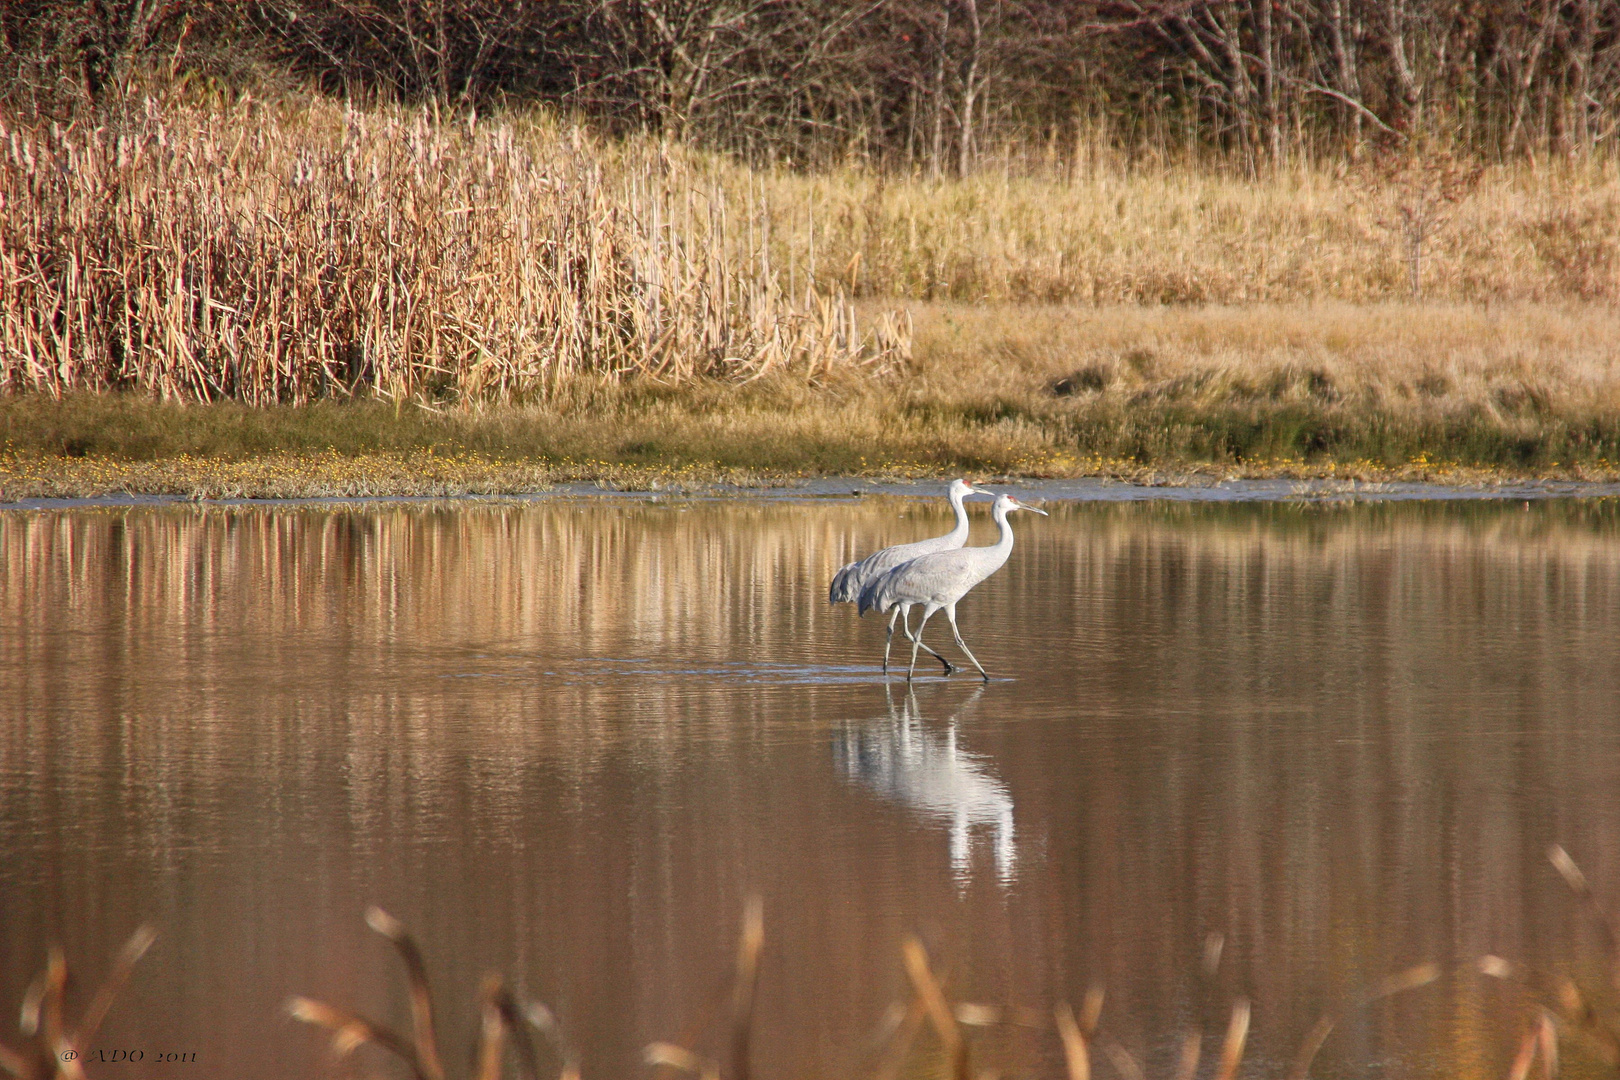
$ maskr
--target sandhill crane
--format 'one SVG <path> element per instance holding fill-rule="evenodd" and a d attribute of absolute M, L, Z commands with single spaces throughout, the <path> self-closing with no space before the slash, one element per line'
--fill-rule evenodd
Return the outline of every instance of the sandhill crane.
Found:
<path fill-rule="evenodd" d="M 998 543 L 985 547 L 966 547 L 924 555 L 898 566 L 867 584 L 859 596 L 859 610 L 862 615 L 872 607 L 884 613 L 900 605 L 922 604 L 925 610 L 915 634 L 911 636 L 913 647 L 907 679 L 911 680 L 924 626 L 934 613 L 943 609 L 947 614 L 956 643 L 978 670 L 986 683 L 990 678 L 963 641 L 957 625 L 955 605 L 968 591 L 997 571 L 1007 561 L 1013 546 L 1013 533 L 1006 517 L 1020 508 L 1047 516 L 1045 511 L 1023 504 L 1010 495 L 1003 494 L 996 497 L 991 513 L 999 531 Z"/>
<path fill-rule="evenodd" d="M 963 479 L 951 481 L 947 494 L 956 517 L 955 527 L 949 533 L 929 539 L 885 548 L 861 560 L 847 564 L 834 575 L 829 590 L 829 603 L 857 602 L 863 588 L 884 573 L 906 562 L 927 554 L 956 550 L 964 545 L 969 533 L 969 520 L 963 501 L 970 494 L 992 494 L 976 488 Z M 909 603 L 902 603 L 890 613 L 884 652 L 883 671 L 887 674 L 890 648 L 896 617 L 903 619 L 903 628 L 908 638 L 912 637 L 909 625 Z M 923 646 L 943 664 L 947 676 L 954 670 L 949 661 L 927 646 Z"/>

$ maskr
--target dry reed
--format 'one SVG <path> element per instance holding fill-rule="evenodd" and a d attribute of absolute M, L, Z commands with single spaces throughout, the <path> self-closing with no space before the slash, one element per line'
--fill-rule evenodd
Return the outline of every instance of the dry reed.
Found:
<path fill-rule="evenodd" d="M 1045 1037 L 1055 1034 L 1068 1080 L 1091 1080 L 1093 1046 L 1100 1047 L 1116 1073 L 1128 1080 L 1144 1080 L 1147 1072 L 1136 1056 L 1100 1028 L 1105 993 L 1096 985 L 1087 992 L 1078 1018 L 1068 1002 L 1060 1001 L 1053 1007 L 1050 1025 L 1033 1009 L 951 1001 L 920 940 L 912 934 L 902 942 L 901 955 L 911 993 L 909 1004 L 894 1003 L 880 1031 L 877 1080 L 892 1080 L 910 1066 L 925 1020 L 939 1047 L 938 1065 L 914 1071 L 916 1075 L 936 1075 L 949 1080 L 969 1080 L 974 1074 L 970 1028 L 1013 1027 Z M 691 1036 L 679 1042 L 656 1042 L 645 1048 L 644 1059 L 653 1066 L 697 1075 L 702 1080 L 745 1080 L 749 1073 L 747 1031 L 753 1023 L 753 1004 L 763 930 L 757 899 L 749 902 L 740 946 L 731 1017 L 733 1054 L 728 1071 L 689 1047 Z M 1314 1058 L 1336 1023 L 1350 1013 L 1385 997 L 1432 983 L 1440 974 L 1435 964 L 1423 964 L 1387 979 L 1323 1016 L 1303 1042 L 1290 1079 L 1305 1080 Z M 1247 1045 L 1252 1006 L 1245 998 L 1235 999 L 1212 1074 L 1213 1080 L 1236 1080 Z M 1200 1065 L 1201 1032 L 1190 1031 L 1181 1040 L 1182 1050 L 1174 1075 L 1179 1080 L 1192 1080 Z M 1205 976 L 1212 979 L 1220 952 L 1206 955 Z"/>
<path fill-rule="evenodd" d="M 288 1012 L 295 1018 L 330 1031 L 333 1058 L 343 1061 L 364 1045 L 375 1045 L 399 1059 L 416 1080 L 444 1080 L 447 1075 L 437 1040 L 429 977 L 418 945 L 401 922 L 375 906 L 367 911 L 367 924 L 392 943 L 405 966 L 412 1025 L 409 1037 L 347 1010 L 303 997 L 292 997 L 287 1003 Z M 476 1080 L 500 1080 L 505 1074 L 508 1049 L 518 1062 L 518 1075 L 534 1080 L 540 1076 L 539 1054 L 529 1031 L 537 1031 L 555 1046 L 561 1061 L 560 1080 L 579 1080 L 578 1063 L 548 1010 L 540 1004 L 522 1005 L 497 976 L 486 976 L 480 995 L 480 1024 L 470 1075 Z"/>
<path fill-rule="evenodd" d="M 578 376 L 745 377 L 786 367 L 817 377 L 842 366 L 892 367 L 909 355 L 909 327 L 899 313 L 879 313 L 865 334 L 844 295 L 993 302 L 1220 303 L 1387 300 L 1410 291 L 1411 239 L 1388 227 L 1412 193 L 1376 171 L 1299 167 L 1253 182 L 1183 166 L 1138 167 L 1104 157 L 1017 175 L 987 171 L 962 181 L 891 178 L 856 170 L 811 175 L 756 169 L 645 139 L 610 144 L 536 113 L 438 123 L 422 112 L 340 106 L 322 99 L 208 101 L 173 91 L 108 127 L 0 125 L 0 390 L 131 387 L 166 396 L 268 403 L 365 392 L 394 400 L 540 400 Z M 1620 183 L 1610 162 L 1558 168 L 1534 163 L 1486 171 L 1448 211 L 1449 225 L 1423 240 L 1423 285 L 1429 298 L 1452 301 L 1609 301 L 1620 293 Z"/>
<path fill-rule="evenodd" d="M 25 993 L 20 1026 L 27 1043 L 21 1051 L 0 1044 L 0 1070 L 19 1080 L 85 1080 L 84 1056 L 133 967 L 157 936 L 144 925 L 129 938 L 76 1026 L 66 1018 L 67 965 L 60 950 L 52 950 L 46 970 Z M 394 946 L 405 967 L 412 1028 L 408 1036 L 347 1010 L 303 997 L 290 998 L 286 1006 L 292 1017 L 330 1031 L 333 1058 L 344 1061 L 363 1045 L 374 1045 L 399 1059 L 417 1080 L 445 1080 L 427 969 L 418 945 L 402 923 L 375 906 L 367 912 L 367 923 Z M 1559 1072 L 1559 1027 L 1595 1048 L 1609 1068 L 1620 1068 L 1620 1020 L 1611 1006 L 1566 977 L 1549 977 L 1489 955 L 1472 965 L 1481 973 L 1520 984 L 1531 1001 L 1532 1020 L 1508 1071 L 1509 1080 L 1525 1080 L 1538 1054 L 1549 1079 Z M 1024 1011 L 949 1000 L 920 941 L 913 936 L 903 942 L 902 954 L 913 996 L 909 1007 L 890 1010 L 905 1018 L 890 1025 L 881 1076 L 894 1076 L 909 1057 L 925 1016 L 936 1034 L 944 1062 L 941 1074 L 959 1080 L 972 1076 L 970 1043 L 964 1027 L 1010 1024 L 1037 1029 L 1045 1027 Z M 521 1003 L 496 975 L 486 976 L 480 995 L 480 1025 L 470 1075 L 476 1080 L 501 1080 L 512 1057 L 519 1076 L 539 1080 L 540 1059 L 531 1030 L 556 1047 L 561 1080 L 579 1080 L 579 1061 L 545 1006 Z M 643 1054 L 649 1065 L 697 1074 L 705 1080 L 748 1080 L 760 959 L 764 938 L 762 907 L 756 897 L 746 904 L 731 998 L 728 1069 L 679 1043 L 652 1043 Z M 1130 1080 L 1141 1080 L 1147 1072 L 1133 1054 L 1098 1030 L 1104 995 L 1093 987 L 1078 1019 L 1066 1001 L 1055 1005 L 1052 1020 L 1069 1080 L 1091 1080 L 1093 1045 L 1100 1045 L 1116 1072 Z M 1289 1080 L 1306 1080 L 1312 1062 L 1336 1024 L 1350 1013 L 1391 995 L 1428 985 L 1441 975 L 1436 964 L 1423 964 L 1392 976 L 1323 1015 L 1303 1040 Z M 1599 930 L 1609 989 L 1620 990 L 1620 920 L 1599 905 L 1580 869 L 1562 848 L 1554 845 L 1548 855 Z M 1215 1080 L 1235 1080 L 1243 1059 L 1251 1013 L 1248 1000 L 1236 999 L 1213 1073 Z M 1201 1039 L 1197 1031 L 1185 1035 L 1175 1076 L 1189 1080 L 1198 1073 Z M 1206 953 L 1206 976 L 1213 976 L 1219 950 Z"/>
<path fill-rule="evenodd" d="M 540 400 L 576 376 L 749 377 L 788 368 L 814 378 L 845 365 L 883 369 L 904 359 L 909 335 L 902 316 L 881 316 L 873 334 L 862 334 L 842 293 L 789 288 L 770 258 L 768 218 L 750 186 L 742 200 L 719 185 L 674 187 L 652 157 L 612 170 L 582 131 L 506 121 L 436 124 L 424 113 L 346 108 L 319 99 L 265 104 L 245 97 L 230 106 L 148 100 L 117 126 L 20 126 L 0 120 L 0 391 L 135 388 L 166 397 L 268 404 L 365 393 L 393 400 Z"/>
<path fill-rule="evenodd" d="M 0 1072 L 20 1080 L 85 1080 L 85 1055 L 136 963 L 156 939 L 155 930 L 143 925 L 131 935 L 119 952 L 110 970 L 76 1025 L 70 1023 L 65 1011 L 69 974 L 65 957 L 59 948 L 50 949 L 46 970 L 35 980 L 24 995 L 19 1026 L 26 1044 L 18 1051 L 0 1043 Z"/>
<path fill-rule="evenodd" d="M 1476 969 L 1485 975 L 1510 982 L 1522 990 L 1527 1023 L 1509 1074 L 1509 1080 L 1525 1080 L 1538 1054 L 1546 1077 L 1556 1076 L 1559 1066 L 1559 1038 L 1561 1032 L 1595 1053 L 1612 1074 L 1620 1076 L 1620 915 L 1599 904 L 1584 874 L 1562 846 L 1555 844 L 1548 849 L 1548 858 L 1573 893 L 1586 917 L 1597 932 L 1604 985 L 1598 988 L 1584 987 L 1570 976 L 1538 970 L 1492 955 L 1478 959 Z"/>
<path fill-rule="evenodd" d="M 578 463 L 758 470 L 777 475 L 985 470 L 1004 474 L 1141 476 L 1204 467 L 1226 475 L 1460 476 L 1455 467 L 1507 474 L 1603 479 L 1620 471 L 1620 382 L 1612 301 L 1620 292 L 1620 183 L 1610 162 L 1556 168 L 1534 162 L 1475 174 L 1426 228 L 1421 255 L 1426 304 L 1364 303 L 1410 293 L 1414 248 L 1397 226 L 1414 185 L 1375 171 L 1295 167 L 1256 183 L 1184 166 L 1140 167 L 1096 153 L 1070 164 L 935 181 L 849 170 L 813 175 L 758 169 L 643 138 L 610 143 L 536 112 L 438 122 L 425 113 L 300 98 L 215 100 L 171 89 L 103 128 L 24 126 L 0 116 L 0 397 L 0 439 L 7 493 L 116 491 L 71 462 L 40 466 L 30 455 L 320 454 L 328 446 L 263 432 L 256 446 L 200 448 L 122 423 L 55 439 L 26 400 L 115 388 L 181 401 L 232 399 L 256 407 L 353 396 L 393 402 L 392 426 L 370 416 L 351 454 L 447 448 L 498 461 L 527 461 L 575 476 Z M 328 486 L 128 477 L 129 489 L 277 493 L 521 490 L 522 478 L 403 481 L 383 456 L 380 475 Z M 401 404 L 489 403 L 523 405 L 495 416 L 489 438 L 399 442 Z M 887 311 L 892 300 L 951 299 Z"/>

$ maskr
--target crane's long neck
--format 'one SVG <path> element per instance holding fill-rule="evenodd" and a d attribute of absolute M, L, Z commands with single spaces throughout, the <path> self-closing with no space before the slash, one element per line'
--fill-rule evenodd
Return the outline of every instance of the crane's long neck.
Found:
<path fill-rule="evenodd" d="M 1007 510 L 998 507 L 992 514 L 999 531 L 999 537 L 995 544 L 983 547 L 977 547 L 969 549 L 972 553 L 971 561 L 978 580 L 983 580 L 1002 566 L 1009 559 L 1013 544 L 1013 533 L 1007 518 Z"/>
<path fill-rule="evenodd" d="M 951 491 L 949 498 L 956 517 L 955 525 L 952 531 L 948 534 L 948 538 L 955 546 L 960 547 L 965 543 L 969 533 L 969 518 L 964 503 L 966 493 L 959 491 Z"/>
<path fill-rule="evenodd" d="M 1014 543 L 1013 533 L 1008 518 L 1009 511 L 1004 508 L 998 508 L 993 516 L 999 531 L 997 543 L 992 547 L 1004 560 L 1010 552 Z"/>

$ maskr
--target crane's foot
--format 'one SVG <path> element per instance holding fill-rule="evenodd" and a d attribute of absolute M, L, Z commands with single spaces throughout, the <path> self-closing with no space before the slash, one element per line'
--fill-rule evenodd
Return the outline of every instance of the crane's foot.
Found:
<path fill-rule="evenodd" d="M 944 676 L 949 677 L 957 669 L 944 658 L 940 658 L 944 669 Z"/>

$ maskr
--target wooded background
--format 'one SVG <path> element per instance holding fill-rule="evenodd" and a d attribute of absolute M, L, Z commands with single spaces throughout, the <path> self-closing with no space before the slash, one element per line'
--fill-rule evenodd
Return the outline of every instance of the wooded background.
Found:
<path fill-rule="evenodd" d="M 0 7 L 0 81 L 9 111 L 61 120 L 85 108 L 113 108 L 153 74 L 252 86 L 279 79 L 341 94 L 427 99 L 451 109 L 486 108 L 499 101 L 549 102 L 611 130 L 648 129 L 681 141 L 799 166 L 852 161 L 928 173 L 970 173 L 982 164 L 1069 158 L 1084 144 L 1169 160 L 1211 156 L 1255 173 L 1296 158 L 1357 157 L 1371 146 L 1422 137 L 1488 159 L 1606 152 L 1620 123 L 1620 0 L 273 0 L 9 0 Z"/>

